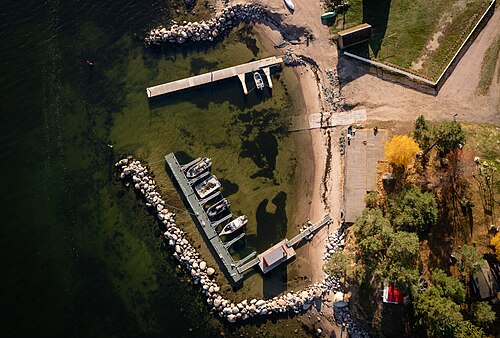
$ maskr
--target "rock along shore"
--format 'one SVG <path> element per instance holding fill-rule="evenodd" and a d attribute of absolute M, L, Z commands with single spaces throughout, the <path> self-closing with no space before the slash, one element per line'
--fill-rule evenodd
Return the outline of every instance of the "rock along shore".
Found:
<path fill-rule="evenodd" d="M 161 27 L 152 30 L 145 36 L 145 43 L 153 45 L 158 45 L 164 43 L 183 43 L 189 40 L 194 41 L 212 41 L 225 31 L 237 25 L 243 21 L 248 23 L 257 21 L 265 18 L 271 20 L 268 15 L 268 11 L 260 5 L 252 4 L 236 4 L 234 5 L 225 7 L 219 14 L 207 21 L 196 22 L 186 22 L 182 25 L 173 24 L 169 29 Z"/>
<path fill-rule="evenodd" d="M 330 292 L 338 293 L 343 291 L 339 279 L 325 274 L 324 282 L 312 284 L 300 292 L 291 291 L 286 294 L 270 299 L 246 299 L 236 304 L 224 298 L 220 292 L 220 286 L 214 281 L 215 269 L 208 266 L 197 251 L 186 238 L 184 232 L 176 225 L 175 214 L 166 209 L 165 202 L 156 190 L 156 184 L 154 180 L 148 173 L 148 169 L 137 160 L 129 157 L 118 161 L 115 165 L 120 172 L 120 178 L 133 184 L 134 188 L 143 196 L 147 205 L 153 212 L 158 220 L 167 229 L 164 233 L 164 240 L 171 249 L 173 256 L 190 276 L 195 284 L 199 285 L 208 305 L 221 317 L 232 323 L 239 321 L 244 321 L 250 318 L 264 315 L 286 313 L 293 313 L 298 314 L 311 308 L 316 301 L 321 301 Z M 346 325 L 352 337 L 368 337 L 343 309 L 342 315 L 338 316 Z M 341 228 L 328 237 L 325 247 L 329 250 L 341 247 L 344 235 Z"/>

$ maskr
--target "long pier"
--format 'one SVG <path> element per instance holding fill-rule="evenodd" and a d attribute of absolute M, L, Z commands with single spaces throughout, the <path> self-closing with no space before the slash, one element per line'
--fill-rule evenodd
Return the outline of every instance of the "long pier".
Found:
<path fill-rule="evenodd" d="M 150 87 L 146 89 L 146 91 L 149 99 L 150 98 L 166 94 L 193 87 L 209 83 L 236 76 L 240 79 L 245 94 L 248 94 L 248 90 L 245 82 L 245 74 L 254 72 L 262 69 L 266 76 L 269 85 L 272 89 L 272 83 L 270 75 L 270 67 L 275 66 L 283 62 L 283 58 L 281 57 L 272 56 L 267 58 L 215 71 L 194 76 L 187 78 Z"/>

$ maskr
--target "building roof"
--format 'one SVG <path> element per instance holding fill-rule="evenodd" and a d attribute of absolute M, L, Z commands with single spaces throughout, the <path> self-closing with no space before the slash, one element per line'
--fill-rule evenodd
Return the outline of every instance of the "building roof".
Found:
<path fill-rule="evenodd" d="M 363 29 L 371 28 L 371 25 L 366 23 L 362 23 L 362 24 L 356 26 L 339 32 L 338 33 L 339 36 L 343 36 Z"/>
<path fill-rule="evenodd" d="M 385 285 L 383 292 L 383 302 L 387 303 L 398 304 L 403 304 L 404 302 L 404 293 L 399 290 L 394 284 L 387 284 L 389 285 Z"/>
<path fill-rule="evenodd" d="M 486 299 L 494 297 L 500 290 L 499 284 L 495 277 L 492 273 L 489 264 L 485 263 L 481 270 L 474 275 L 472 281 L 475 292 L 479 295 L 481 299 Z"/>
<path fill-rule="evenodd" d="M 264 261 L 267 266 L 270 266 L 282 260 L 282 259 L 287 257 L 287 255 L 286 251 L 283 246 L 282 244 L 281 246 L 277 247 L 273 250 L 271 251 L 263 257 Z"/>

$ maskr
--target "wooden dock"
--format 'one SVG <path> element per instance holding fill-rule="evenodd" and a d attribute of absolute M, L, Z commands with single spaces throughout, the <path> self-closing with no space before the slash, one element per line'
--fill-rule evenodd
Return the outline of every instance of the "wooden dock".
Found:
<path fill-rule="evenodd" d="M 307 115 L 295 116 L 291 118 L 289 131 L 296 131 L 307 130 L 349 125 L 366 120 L 366 109 L 359 109 L 357 110 L 352 110 L 344 112 L 332 112 L 316 113 Z"/>
<path fill-rule="evenodd" d="M 313 235 L 318 230 L 322 227 L 328 224 L 332 221 L 329 215 L 326 215 L 322 220 L 310 226 L 287 242 L 287 246 L 292 247 L 296 245 L 302 241 L 302 240 L 308 236 Z"/>
<path fill-rule="evenodd" d="M 267 58 L 215 71 L 198 75 L 183 79 L 147 88 L 146 91 L 149 99 L 150 98 L 158 96 L 201 85 L 210 83 L 235 76 L 238 76 L 242 84 L 245 94 L 249 94 L 245 82 L 245 74 L 254 72 L 262 69 L 266 76 L 269 85 L 272 89 L 272 84 L 269 67 L 275 66 L 283 62 L 283 58 L 281 57 L 272 56 Z"/>
<path fill-rule="evenodd" d="M 346 145 L 346 157 L 345 178 L 346 182 L 345 195 L 345 212 L 346 210 L 345 221 L 352 224 L 362 212 L 365 207 L 365 199 L 367 192 L 376 190 L 377 184 L 377 162 L 384 159 L 384 147 L 385 143 L 388 139 L 388 132 L 385 130 L 379 130 L 377 135 L 374 135 L 373 129 L 362 129 L 356 131 L 355 137 L 351 139 L 350 145 Z"/>
<path fill-rule="evenodd" d="M 185 175 L 174 154 L 171 153 L 165 156 L 166 161 L 171 171 L 191 209 L 196 215 L 199 227 L 203 233 L 227 271 L 228 275 L 234 283 L 242 282 L 243 276 L 237 268 L 236 263 L 228 251 L 228 249 L 218 235 L 203 207 Z"/>

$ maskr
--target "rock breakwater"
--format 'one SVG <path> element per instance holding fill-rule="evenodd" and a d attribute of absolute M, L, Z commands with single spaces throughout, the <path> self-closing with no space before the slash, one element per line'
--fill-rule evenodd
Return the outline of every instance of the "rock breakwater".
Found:
<path fill-rule="evenodd" d="M 183 230 L 178 227 L 175 220 L 176 214 L 167 210 L 165 202 L 157 191 L 156 183 L 149 173 L 147 168 L 138 160 L 129 157 L 118 161 L 115 165 L 119 171 L 119 176 L 128 185 L 132 184 L 136 191 L 142 195 L 148 208 L 150 208 L 164 228 L 164 241 L 170 248 L 173 256 L 182 268 L 188 273 L 195 284 L 199 285 L 208 305 L 221 317 L 231 323 L 248 320 L 249 318 L 273 314 L 293 313 L 298 314 L 311 308 L 316 301 L 321 301 L 330 292 L 337 293 L 343 291 L 339 279 L 325 274 L 325 280 L 320 283 L 315 283 L 298 292 L 291 291 L 286 294 L 270 299 L 246 299 L 238 303 L 225 299 L 220 292 L 221 288 L 214 279 L 216 271 L 213 267 L 209 267 L 192 244 L 187 239 Z M 328 237 L 328 244 L 336 248 L 341 246 L 342 229 L 339 229 Z M 344 315 L 346 321 L 352 322 L 351 318 Z M 356 327 L 357 331 L 362 332 L 353 322 L 351 327 Z"/>
<path fill-rule="evenodd" d="M 187 22 L 182 25 L 173 24 L 169 29 L 162 27 L 157 28 L 152 30 L 146 35 L 145 40 L 147 44 L 158 45 L 164 43 L 183 43 L 189 40 L 194 41 L 212 41 L 218 36 L 227 30 L 237 25 L 243 21 L 248 23 L 257 21 L 267 17 L 267 11 L 262 6 L 254 4 L 237 4 L 225 7 L 221 12 L 214 17 L 206 21 L 196 22 Z"/>

